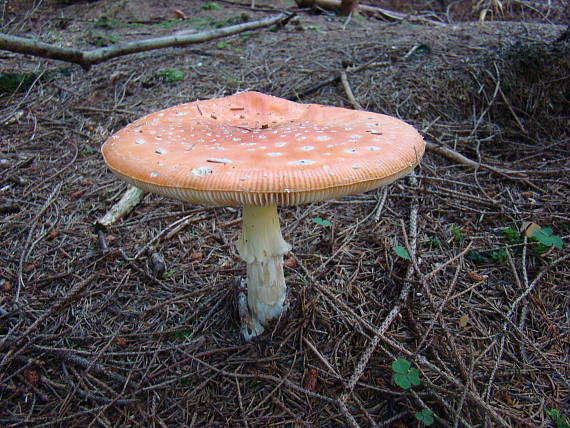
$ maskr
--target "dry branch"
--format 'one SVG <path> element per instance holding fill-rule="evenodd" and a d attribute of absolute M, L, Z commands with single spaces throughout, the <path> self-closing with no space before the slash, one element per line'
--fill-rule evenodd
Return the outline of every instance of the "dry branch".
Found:
<path fill-rule="evenodd" d="M 480 168 L 486 169 L 497 174 L 511 178 L 514 177 L 526 177 L 526 174 L 513 170 L 495 167 L 474 161 L 453 150 L 441 145 L 429 141 L 425 141 L 427 150 L 441 155 L 453 161 L 476 170 Z M 348 100 L 355 110 L 364 110 L 363 106 L 356 100 L 351 88 L 346 71 L 345 69 L 339 76 Z"/>
<path fill-rule="evenodd" d="M 144 191 L 134 186 L 129 186 L 129 187 L 122 197 L 104 216 L 97 220 L 96 225 L 105 228 L 111 225 L 129 213 L 141 200 L 144 194 Z"/>
<path fill-rule="evenodd" d="M 441 145 L 432 142 L 426 141 L 426 149 L 430 151 L 441 155 L 460 164 L 476 169 L 482 168 L 501 175 L 511 177 L 525 177 L 525 174 L 518 172 L 518 171 L 495 167 L 477 162 L 472 160 L 453 150 Z"/>
<path fill-rule="evenodd" d="M 226 27 L 209 31 L 193 34 L 161 37 L 117 44 L 109 47 L 100 48 L 88 51 L 83 51 L 78 49 L 61 47 L 26 38 L 0 33 L 0 49 L 78 64 L 87 71 L 92 66 L 120 56 L 152 50 L 170 47 L 180 47 L 196 43 L 200 43 L 219 38 L 273 25 L 286 23 L 293 15 L 287 13 L 283 13 L 270 18 Z"/>

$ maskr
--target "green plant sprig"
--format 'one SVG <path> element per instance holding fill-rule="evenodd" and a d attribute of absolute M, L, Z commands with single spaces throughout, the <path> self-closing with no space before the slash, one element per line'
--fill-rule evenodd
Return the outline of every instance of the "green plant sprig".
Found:
<path fill-rule="evenodd" d="M 410 389 L 412 386 L 416 386 L 420 385 L 419 371 L 415 368 L 410 366 L 412 365 L 405 359 L 399 358 L 392 362 L 393 380 L 397 385 L 406 390 Z"/>

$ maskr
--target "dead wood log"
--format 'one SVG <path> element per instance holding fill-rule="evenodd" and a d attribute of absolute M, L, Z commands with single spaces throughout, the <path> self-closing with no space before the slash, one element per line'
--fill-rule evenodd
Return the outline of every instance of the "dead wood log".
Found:
<path fill-rule="evenodd" d="M 276 16 L 269 18 L 198 33 L 154 38 L 117 44 L 112 46 L 100 48 L 88 51 L 84 51 L 74 48 L 61 47 L 26 38 L 0 33 L 0 50 L 4 50 L 46 58 L 59 60 L 78 64 L 87 71 L 92 66 L 120 56 L 169 47 L 181 47 L 191 44 L 204 42 L 215 39 L 278 24 L 284 24 L 294 16 L 288 13 L 283 13 Z"/>

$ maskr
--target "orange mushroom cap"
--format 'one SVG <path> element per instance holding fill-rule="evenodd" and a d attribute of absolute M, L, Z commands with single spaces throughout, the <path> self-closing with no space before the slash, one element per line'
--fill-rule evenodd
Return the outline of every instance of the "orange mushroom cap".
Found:
<path fill-rule="evenodd" d="M 128 182 L 145 190 L 190 202 L 228 206 L 251 205 L 292 205 L 337 198 L 349 194 L 364 192 L 388 183 L 410 172 L 419 162 L 424 152 L 425 145 L 421 136 L 413 127 L 395 118 L 380 114 L 312 104 L 302 104 L 255 92 L 244 92 L 223 98 L 184 104 L 150 114 L 132 123 L 109 138 L 102 147 L 103 158 L 113 172 Z"/>

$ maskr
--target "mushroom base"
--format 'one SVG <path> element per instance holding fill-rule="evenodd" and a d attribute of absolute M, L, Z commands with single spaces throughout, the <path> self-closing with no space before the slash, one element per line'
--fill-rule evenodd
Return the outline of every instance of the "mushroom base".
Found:
<path fill-rule="evenodd" d="M 286 288 L 283 270 L 283 255 L 292 247 L 282 238 L 276 206 L 259 207 L 255 206 L 244 206 L 243 213 L 242 235 L 236 243 L 240 255 L 247 264 L 247 305 L 249 309 L 250 319 L 242 325 L 242 333 L 247 340 L 262 333 L 265 327 L 273 320 L 277 319 L 282 312 L 286 298 Z"/>

